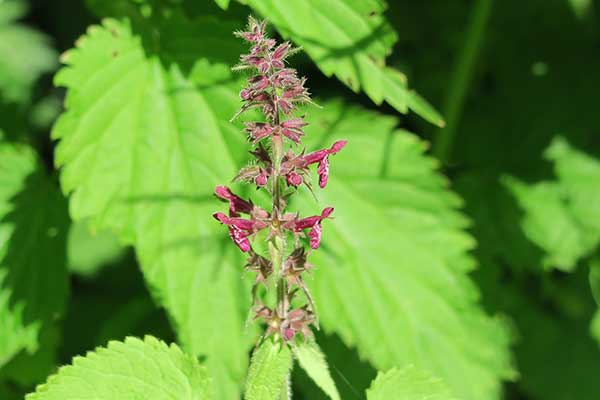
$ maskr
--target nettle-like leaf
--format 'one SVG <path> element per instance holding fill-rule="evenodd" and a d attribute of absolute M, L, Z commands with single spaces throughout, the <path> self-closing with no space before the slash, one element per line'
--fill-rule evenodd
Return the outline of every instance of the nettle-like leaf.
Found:
<path fill-rule="evenodd" d="M 337 389 L 334 381 L 331 376 L 327 362 L 324 355 L 318 345 L 313 341 L 306 341 L 308 342 L 303 342 L 294 347 L 294 354 L 300 366 L 305 370 L 308 375 L 328 396 L 331 400 L 340 400 L 340 396 Z"/>
<path fill-rule="evenodd" d="M 55 51 L 50 47 L 48 37 L 16 21 L 24 16 L 27 11 L 26 2 L 19 0 L 7 0 L 0 3 L 0 93 L 6 101 L 23 102 L 29 100 L 31 86 L 37 80 L 39 76 L 54 69 L 57 65 L 57 56 Z"/>
<path fill-rule="evenodd" d="M 367 400 L 456 400 L 448 386 L 440 379 L 434 377 L 427 372 L 416 368 L 413 366 L 408 366 L 402 369 L 393 369 L 385 373 L 380 372 L 367 391 Z"/>
<path fill-rule="evenodd" d="M 525 236 L 545 251 L 544 264 L 547 268 L 556 268 L 571 272 L 580 259 L 593 251 L 600 241 L 600 167 L 600 161 L 570 146 L 564 138 L 556 137 L 545 153 L 545 157 L 553 162 L 558 180 L 533 184 L 527 184 L 508 176 L 504 177 L 504 183 L 511 191 L 524 211 L 522 226 Z"/>
<path fill-rule="evenodd" d="M 111 341 L 106 348 L 99 348 L 83 357 L 76 357 L 70 365 L 63 367 L 44 384 L 37 387 L 35 392 L 26 396 L 26 400 L 100 399 L 127 400 L 140 399 L 167 400 L 171 399 L 192 400 L 205 400 L 213 398 L 210 388 L 210 378 L 205 368 L 193 357 L 185 354 L 175 345 L 170 346 L 155 338 L 148 336 L 143 340 L 131 337 L 122 342 Z"/>
<path fill-rule="evenodd" d="M 257 348 L 254 351 L 251 362 L 246 383 L 245 400 L 273 400 L 288 399 L 288 379 L 292 364 L 292 355 L 288 347 L 279 343 L 275 343 L 271 339 L 267 339 Z"/>
<path fill-rule="evenodd" d="M 285 38 L 289 38 L 302 47 L 328 77 L 334 75 L 355 92 L 362 90 L 378 105 L 385 101 L 399 111 L 406 114 L 410 108 L 429 122 L 441 126 L 445 125 L 443 119 L 436 110 L 415 92 L 408 89 L 405 75 L 400 72 L 385 65 L 385 60 L 397 38 L 397 34 L 382 14 L 387 6 L 383 0 L 289 0 L 285 1 L 269 0 L 246 0 L 245 2 L 269 20 Z"/>
<path fill-rule="evenodd" d="M 0 147 L 0 367 L 6 363 L 22 350 L 31 353 L 37 350 L 41 331 L 52 326 L 63 312 L 67 295 L 66 248 L 66 234 L 68 219 L 65 200 L 44 171 L 35 154 L 30 148 L 3 143 Z"/>
<path fill-rule="evenodd" d="M 318 192 L 319 206 L 335 204 L 335 220 L 323 225 L 327 233 L 322 249 L 309 259 L 317 268 L 314 281 L 310 282 L 316 302 L 322 326 L 326 332 L 336 332 L 348 346 L 356 346 L 360 354 L 381 370 L 413 364 L 431 371 L 442 378 L 464 399 L 497 399 L 501 389 L 501 380 L 513 377 L 508 348 L 509 336 L 503 324 L 487 316 L 477 303 L 478 292 L 467 274 L 474 266 L 474 259 L 467 253 L 474 245 L 473 239 L 463 231 L 469 221 L 457 210 L 462 201 L 447 188 L 447 181 L 435 171 L 436 162 L 423 154 L 426 145 L 410 133 L 393 129 L 398 121 L 337 101 L 324 103 L 322 111 L 311 109 L 306 139 L 308 148 L 317 148 L 341 138 L 348 139 L 348 145 L 332 162 L 332 178 L 327 191 Z"/>
<path fill-rule="evenodd" d="M 67 65 L 56 77 L 56 84 L 67 87 L 66 111 L 58 121 L 53 131 L 54 138 L 60 139 L 56 152 L 56 164 L 62 168 L 61 181 L 64 192 L 71 193 L 70 214 L 76 220 L 88 219 L 93 229 L 112 229 L 127 243 L 134 245 L 146 279 L 155 297 L 169 312 L 181 342 L 191 354 L 206 356 L 219 398 L 233 398 L 245 376 L 248 344 L 242 329 L 250 300 L 239 293 L 247 293 L 240 278 L 242 261 L 237 253 L 222 246 L 223 233 L 210 217 L 214 204 L 212 192 L 215 185 L 235 175 L 238 155 L 234 156 L 225 150 L 243 139 L 235 127 L 221 122 L 230 118 L 237 105 L 236 89 L 230 87 L 232 80 L 228 67 L 214 67 L 205 62 L 193 62 L 202 55 L 210 56 L 212 60 L 233 62 L 237 47 L 228 41 L 234 27 L 224 21 L 172 19 L 151 27 L 161 35 L 150 36 L 143 33 L 149 26 L 133 26 L 125 21 L 106 20 L 103 26 L 94 26 L 78 42 L 78 46 L 63 57 Z M 152 43 L 156 36 L 162 42 Z"/>

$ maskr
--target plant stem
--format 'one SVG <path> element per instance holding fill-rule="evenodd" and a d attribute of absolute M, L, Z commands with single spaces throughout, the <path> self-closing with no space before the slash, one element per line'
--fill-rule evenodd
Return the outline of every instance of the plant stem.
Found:
<path fill-rule="evenodd" d="M 286 282 L 281 273 L 285 248 L 285 237 L 278 222 L 277 231 L 273 239 L 273 248 L 272 257 L 273 271 L 276 275 L 277 306 L 279 316 L 283 318 L 287 312 L 287 288 Z M 283 213 L 281 198 L 281 178 L 279 173 L 283 156 L 283 138 L 279 135 L 272 136 L 272 146 L 273 166 L 274 170 L 272 174 L 272 193 L 273 197 L 272 214 L 278 219 Z M 274 124 L 279 125 L 280 121 L 280 117 L 278 109 L 274 98 L 275 110 Z M 275 88 L 273 88 L 273 93 L 276 93 Z"/>
<path fill-rule="evenodd" d="M 443 163 L 447 163 L 450 158 L 458 124 L 461 117 L 466 95 L 469 89 L 475 66 L 483 43 L 484 35 L 491 13 L 493 0 L 477 0 L 472 12 L 462 48 L 456 61 L 449 91 L 444 104 L 443 113 L 446 119 L 446 127 L 437 130 L 433 145 L 433 154 Z"/>

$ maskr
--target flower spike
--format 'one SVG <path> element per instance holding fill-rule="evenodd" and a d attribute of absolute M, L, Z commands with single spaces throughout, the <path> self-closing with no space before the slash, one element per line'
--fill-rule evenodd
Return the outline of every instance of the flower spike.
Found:
<path fill-rule="evenodd" d="M 315 163 L 320 187 L 325 189 L 330 173 L 329 157 L 339 153 L 346 144 L 345 140 L 336 141 L 328 148 L 306 153 L 301 146 L 308 123 L 304 115 L 297 115 L 298 105 L 312 102 L 305 78 L 299 77 L 296 70 L 287 66 L 288 59 L 296 50 L 289 41 L 280 44 L 266 35 L 266 23 L 249 17 L 247 29 L 234 34 L 250 44 L 250 52 L 240 56 L 240 64 L 233 69 L 250 72 L 246 87 L 240 91 L 241 107 L 233 119 L 252 109 L 259 109 L 265 117 L 261 121 L 244 121 L 244 132 L 253 148 L 250 152 L 255 161 L 240 170 L 234 180 L 248 182 L 258 190 L 268 193 L 271 198 L 271 211 L 267 210 L 235 194 L 227 186 L 216 186 L 215 196 L 229 205 L 228 215 L 218 211 L 212 216 L 228 228 L 229 236 L 241 251 L 248 254 L 245 270 L 255 274 L 251 295 L 253 306 L 251 310 L 254 320 L 261 320 L 267 325 L 263 337 L 272 336 L 286 344 L 292 344 L 300 334 L 305 340 L 312 336 L 311 326 L 318 327 L 315 303 L 303 277 L 314 267 L 307 260 L 313 250 L 318 249 L 323 238 L 323 221 L 332 217 L 333 207 L 325 207 L 320 214 L 302 218 L 296 213 L 285 212 L 290 197 L 305 185 L 312 191 L 309 167 Z M 267 240 L 268 246 L 252 246 L 256 240 Z M 292 300 L 304 302 L 304 306 L 292 307 Z M 293 252 L 288 252 L 288 243 L 293 244 Z M 302 242 L 302 238 L 308 238 L 308 246 Z M 268 235 L 257 234 L 268 229 Z M 260 248 L 269 250 L 262 253 Z"/>

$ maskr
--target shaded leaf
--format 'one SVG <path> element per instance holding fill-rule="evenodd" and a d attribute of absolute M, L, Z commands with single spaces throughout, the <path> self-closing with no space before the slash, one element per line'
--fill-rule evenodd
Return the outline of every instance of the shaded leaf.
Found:
<path fill-rule="evenodd" d="M 30 354 L 37 350 L 40 330 L 52 326 L 63 313 L 67 296 L 67 280 L 65 248 L 68 219 L 65 200 L 44 171 L 33 151 L 28 147 L 5 144 L 0 144 L 0 328 L 0 367 L 22 350 Z"/>
<path fill-rule="evenodd" d="M 568 271 L 574 270 L 578 260 L 592 252 L 600 241 L 600 168 L 599 161 L 571 147 L 564 139 L 557 136 L 545 153 L 547 158 L 553 162 L 558 180 L 528 185 L 510 177 L 505 177 L 504 182 L 511 190 L 525 212 L 522 221 L 522 228 L 528 238 L 545 251 L 544 264 L 547 268 L 554 267 Z"/>

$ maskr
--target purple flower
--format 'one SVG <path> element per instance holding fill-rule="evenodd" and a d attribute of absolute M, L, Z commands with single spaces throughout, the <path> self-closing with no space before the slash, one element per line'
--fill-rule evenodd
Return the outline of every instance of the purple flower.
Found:
<path fill-rule="evenodd" d="M 292 171 L 285 175 L 287 181 L 290 186 L 293 186 L 297 187 L 301 185 L 303 181 L 303 177 L 294 171 Z"/>
<path fill-rule="evenodd" d="M 229 228 L 229 235 L 233 242 L 244 252 L 248 252 L 251 248 L 248 236 L 257 232 L 269 226 L 269 222 L 263 220 L 253 219 L 249 220 L 237 217 L 229 217 L 223 213 L 218 212 L 213 214 L 213 217 Z"/>
<path fill-rule="evenodd" d="M 307 218 L 299 219 L 292 214 L 288 214 L 284 218 L 283 227 L 296 233 L 301 232 L 306 229 L 310 229 L 308 235 L 310 242 L 310 247 L 315 250 L 319 247 L 322 235 L 322 228 L 321 224 L 323 220 L 329 217 L 333 213 L 334 209 L 333 207 L 327 207 L 322 211 L 321 215 L 312 216 Z"/>
<path fill-rule="evenodd" d="M 245 125 L 245 129 L 248 134 L 253 141 L 256 142 L 267 137 L 271 136 L 275 130 L 275 127 L 268 123 L 258 122 L 246 122 Z"/>
<path fill-rule="evenodd" d="M 289 139 L 296 143 L 300 142 L 301 138 L 304 134 L 303 127 L 307 125 L 302 116 L 299 118 L 293 118 L 286 120 L 281 123 L 281 134 L 285 136 Z"/>
<path fill-rule="evenodd" d="M 295 156 L 293 153 L 288 153 L 282 163 L 280 174 L 285 177 L 289 184 L 294 186 L 298 186 L 303 182 L 299 178 L 299 174 L 306 174 L 310 165 L 318 163 L 317 172 L 319 176 L 319 187 L 324 188 L 328 182 L 329 172 L 329 156 L 337 153 L 346 145 L 347 141 L 342 140 L 336 142 L 328 149 L 323 149 L 304 155 Z"/>
<path fill-rule="evenodd" d="M 236 195 L 232 193 L 230 189 L 224 186 L 217 186 L 215 189 L 215 193 L 217 197 L 225 201 L 228 201 L 230 205 L 230 216 L 237 216 L 241 213 L 250 214 L 254 208 L 253 202 L 246 201 L 242 199 Z"/>
<path fill-rule="evenodd" d="M 330 149 L 321 150 L 308 154 L 303 158 L 307 166 L 314 163 L 318 163 L 317 172 L 319 176 L 319 187 L 324 188 L 328 182 L 329 172 L 329 156 L 337 153 L 346 145 L 347 141 L 342 140 L 336 142 L 332 145 Z"/>

